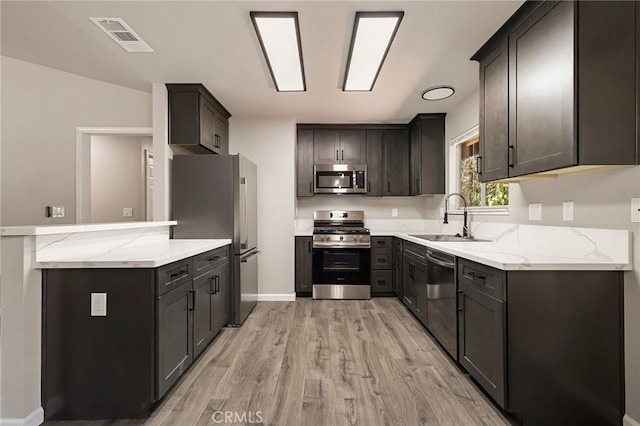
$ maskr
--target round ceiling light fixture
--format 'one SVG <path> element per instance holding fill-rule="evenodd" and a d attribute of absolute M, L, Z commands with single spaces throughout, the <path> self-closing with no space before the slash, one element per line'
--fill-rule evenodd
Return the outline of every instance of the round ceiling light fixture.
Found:
<path fill-rule="evenodd" d="M 430 88 L 426 90 L 422 93 L 422 97 L 424 100 L 431 101 L 443 100 L 453 95 L 455 92 L 454 88 L 450 86 L 436 86 Z"/>

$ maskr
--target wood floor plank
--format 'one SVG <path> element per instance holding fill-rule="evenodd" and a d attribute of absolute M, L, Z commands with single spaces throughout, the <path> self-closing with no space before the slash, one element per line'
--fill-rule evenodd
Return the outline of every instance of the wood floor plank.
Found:
<path fill-rule="evenodd" d="M 510 425 L 509 421 L 477 387 L 396 298 L 378 298 L 366 301 L 333 301 L 302 298 L 292 302 L 260 302 L 241 328 L 225 328 L 206 351 L 164 399 L 149 418 L 111 421 L 45 422 L 46 426 L 88 425 L 92 426 L 185 425 L 242 425 L 255 424 L 285 426 L 381 426 Z"/>

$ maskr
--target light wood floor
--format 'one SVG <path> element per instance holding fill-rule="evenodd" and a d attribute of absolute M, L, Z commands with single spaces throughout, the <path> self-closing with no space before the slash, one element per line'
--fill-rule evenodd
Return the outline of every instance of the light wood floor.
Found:
<path fill-rule="evenodd" d="M 378 298 L 367 301 L 334 301 L 299 299 L 295 302 L 261 302 L 240 329 L 226 328 L 148 419 L 111 422 L 46 422 L 46 426 L 77 425 L 174 425 L 257 424 L 291 426 L 360 425 L 364 426 L 463 425 L 510 425 L 501 414 L 442 351 L 425 330 L 396 298 Z M 240 415 L 240 421 L 225 422 L 225 413 Z"/>

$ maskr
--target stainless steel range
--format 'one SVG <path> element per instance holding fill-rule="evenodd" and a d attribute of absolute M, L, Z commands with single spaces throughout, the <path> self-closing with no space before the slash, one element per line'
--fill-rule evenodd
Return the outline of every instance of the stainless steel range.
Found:
<path fill-rule="evenodd" d="M 313 248 L 313 287 L 312 298 L 317 299 L 370 299 L 370 231 L 364 227 L 364 211 L 314 211 Z"/>

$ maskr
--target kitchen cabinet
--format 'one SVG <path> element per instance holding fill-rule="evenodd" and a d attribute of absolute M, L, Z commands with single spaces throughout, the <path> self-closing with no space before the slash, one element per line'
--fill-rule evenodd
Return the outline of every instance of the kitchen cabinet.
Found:
<path fill-rule="evenodd" d="M 297 197 L 309 197 L 314 196 L 314 170 L 313 155 L 314 151 L 313 136 L 313 130 L 309 129 L 297 129 L 297 156 L 296 160 L 297 180 Z"/>
<path fill-rule="evenodd" d="M 623 273 L 618 271 L 503 271 L 458 257 L 457 271 L 458 285 L 459 363 L 490 396 L 522 425 L 605 424 L 621 424 L 624 413 L 624 390 Z"/>
<path fill-rule="evenodd" d="M 395 237 L 393 239 L 393 266 L 394 274 L 392 283 L 393 289 L 393 293 L 401 300 L 403 300 L 402 290 L 403 288 L 403 281 L 402 283 L 403 275 L 403 239 Z"/>
<path fill-rule="evenodd" d="M 314 131 L 313 148 L 314 164 L 365 164 L 366 160 L 366 131 L 363 129 L 343 129 L 319 128 Z"/>
<path fill-rule="evenodd" d="M 405 242 L 403 253 L 403 302 L 425 327 L 427 326 L 427 268 L 425 255 L 427 251 L 425 247 L 409 242 Z"/>
<path fill-rule="evenodd" d="M 409 123 L 410 135 L 410 195 L 437 194 L 445 194 L 445 114 L 437 114 L 419 114 Z"/>
<path fill-rule="evenodd" d="M 229 299 L 228 290 L 229 262 L 228 245 L 208 252 L 156 268 L 70 269 L 48 269 L 43 271 L 43 373 L 42 396 L 46 419 L 97 419 L 138 418 L 148 416 L 154 406 L 178 380 L 227 322 Z M 107 295 L 106 315 L 92 315 L 90 302 L 96 293 Z M 87 393 L 87 387 L 100 391 Z"/>
<path fill-rule="evenodd" d="M 228 289 L 229 283 L 229 261 L 227 249 L 218 249 L 217 251 L 205 253 L 194 258 L 194 271 L 198 276 L 193 279 L 193 331 L 194 358 L 196 357 L 205 349 L 215 336 L 228 321 L 229 299 Z"/>
<path fill-rule="evenodd" d="M 637 164 L 636 107 L 638 94 L 635 70 L 636 58 L 636 11 L 634 2 L 595 2 L 557 2 L 525 3 L 513 16 L 472 58 L 480 62 L 480 180 L 485 181 L 509 178 L 577 166 L 623 165 Z"/>
<path fill-rule="evenodd" d="M 505 341 L 506 337 L 505 324 L 504 288 L 505 284 L 504 272 L 464 259 L 458 258 L 458 340 L 459 362 L 483 388 L 502 408 L 506 408 L 505 403 L 506 382 L 505 365 Z"/>
<path fill-rule="evenodd" d="M 201 84 L 166 84 L 168 92 L 169 126 L 169 144 L 194 153 L 203 154 L 228 154 L 228 121 L 231 115 L 209 91 Z"/>
<path fill-rule="evenodd" d="M 372 295 L 390 295 L 392 291 L 393 273 L 393 256 L 392 249 L 393 237 L 385 237 L 373 236 L 371 239 L 371 291 Z"/>
<path fill-rule="evenodd" d="M 368 196 L 404 196 L 409 195 L 409 132 L 407 126 L 402 125 L 385 126 L 375 130 L 368 130 L 367 135 L 367 150 Z"/>
<path fill-rule="evenodd" d="M 295 290 L 297 295 L 303 293 L 306 295 L 310 295 L 312 291 L 312 262 L 313 258 L 312 251 L 312 237 L 308 237 L 295 237 Z"/>

